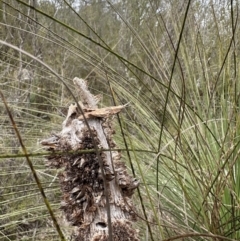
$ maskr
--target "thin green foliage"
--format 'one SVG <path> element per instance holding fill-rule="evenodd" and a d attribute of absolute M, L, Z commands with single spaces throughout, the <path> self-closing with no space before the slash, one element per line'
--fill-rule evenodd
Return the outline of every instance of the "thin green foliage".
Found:
<path fill-rule="evenodd" d="M 197 0 L 185 2 L 173 1 L 91 1 L 85 2 L 71 1 L 37 1 L 33 4 L 22 0 L 1 2 L 0 20 L 4 33 L 1 37 L 1 88 L 21 135 L 28 154 L 22 153 L 12 125 L 6 115 L 6 110 L 1 103 L 0 162 L 1 168 L 0 179 L 4 194 L 0 200 L 1 208 L 0 219 L 4 229 L 1 240 L 16 240 L 27 236 L 40 241 L 44 230 L 49 230 L 49 240 L 59 240 L 58 235 L 53 228 L 46 225 L 50 218 L 39 200 L 36 187 L 28 184 L 33 183 L 29 171 L 17 168 L 19 164 L 25 167 L 23 157 L 30 156 L 43 184 L 50 202 L 56 204 L 60 202 L 60 192 L 57 187 L 57 173 L 45 167 L 42 156 L 46 154 L 38 143 L 52 131 L 58 132 L 70 103 L 79 99 L 71 81 L 75 76 L 87 79 L 92 92 L 104 96 L 100 106 L 131 103 L 115 121 L 116 141 L 125 161 L 133 173 L 141 182 L 138 192 L 134 197 L 136 212 L 139 218 L 136 224 L 141 240 L 240 240 L 239 186 L 240 178 L 239 155 L 239 99 L 240 87 L 238 82 L 239 72 L 238 40 L 239 36 L 238 2 L 232 0 L 203 2 Z M 71 231 L 62 220 L 60 212 L 55 210 L 66 235 Z M 29 201 L 29 210 L 24 200 L 35 199 L 35 204 Z M 31 230 L 32 226 L 36 228 L 36 235 Z M 28 224 L 23 225 L 23 220 L 28 220 Z M 8 203 L 16 198 L 12 205 Z M 40 216 L 40 209 L 44 210 Z"/>

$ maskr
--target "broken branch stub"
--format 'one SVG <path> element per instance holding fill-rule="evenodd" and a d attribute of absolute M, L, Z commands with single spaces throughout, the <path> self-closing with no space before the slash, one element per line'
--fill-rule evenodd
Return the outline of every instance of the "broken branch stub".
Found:
<path fill-rule="evenodd" d="M 59 175 L 61 187 L 63 194 L 61 205 L 61 209 L 64 211 L 66 218 L 73 226 L 77 226 L 77 230 L 73 235 L 75 240 L 94 241 L 105 241 L 109 240 L 109 231 L 112 230 L 112 239 L 115 241 L 139 241 L 137 232 L 132 226 L 131 222 L 136 220 L 136 216 L 132 204 L 131 199 L 134 189 L 138 187 L 139 181 L 129 175 L 125 164 L 121 160 L 121 153 L 113 150 L 107 151 L 115 147 L 115 143 L 112 138 L 114 131 L 111 124 L 110 116 L 119 112 L 126 106 L 116 106 L 97 109 L 98 98 L 90 93 L 84 80 L 78 78 L 74 78 L 74 83 L 79 90 L 81 98 L 81 103 L 70 105 L 67 117 L 63 123 L 62 130 L 60 133 L 42 141 L 41 144 L 51 153 L 47 159 L 49 167 L 63 168 L 63 171 Z M 107 212 L 107 202 L 110 206 L 110 219 Z M 108 226 L 109 222 L 111 219 L 111 229 Z M 108 188 L 105 193 L 104 187 Z M 105 195 L 107 192 L 108 198 Z M 78 105 L 81 109 L 80 111 Z"/>

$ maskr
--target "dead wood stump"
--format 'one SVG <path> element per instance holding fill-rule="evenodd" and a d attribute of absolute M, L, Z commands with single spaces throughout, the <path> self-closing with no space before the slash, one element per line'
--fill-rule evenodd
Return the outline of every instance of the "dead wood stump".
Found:
<path fill-rule="evenodd" d="M 132 226 L 132 221 L 136 221 L 136 216 L 132 204 L 131 199 L 134 189 L 138 187 L 139 181 L 129 175 L 125 164 L 121 160 L 121 152 L 111 149 L 115 148 L 115 143 L 112 138 L 114 132 L 111 122 L 111 116 L 121 111 L 126 106 L 116 106 L 97 109 L 98 98 L 94 96 L 90 93 L 84 80 L 78 78 L 74 78 L 74 82 L 79 91 L 81 98 L 81 102 L 70 105 L 67 117 L 63 123 L 62 130 L 59 134 L 54 135 L 49 138 L 42 141 L 41 144 L 51 153 L 47 158 L 47 164 L 51 167 L 64 169 L 59 175 L 60 184 L 63 194 L 61 207 L 67 219 L 73 226 L 77 226 L 77 231 L 73 235 L 75 240 L 94 241 L 106 241 L 111 239 L 115 241 L 138 241 L 137 232 Z M 110 217 L 107 211 L 110 205 Z"/>

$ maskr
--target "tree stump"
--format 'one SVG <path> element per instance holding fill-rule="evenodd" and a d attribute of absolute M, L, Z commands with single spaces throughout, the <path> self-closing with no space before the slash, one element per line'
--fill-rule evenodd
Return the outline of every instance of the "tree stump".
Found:
<path fill-rule="evenodd" d="M 129 175 L 125 164 L 121 160 L 121 155 L 119 151 L 112 150 L 116 145 L 112 138 L 114 132 L 111 121 L 113 115 L 121 111 L 126 106 L 117 106 L 102 108 L 97 108 L 98 98 L 90 93 L 84 80 L 78 78 L 74 78 L 74 83 L 78 89 L 81 97 L 81 102 L 70 105 L 67 116 L 63 123 L 61 132 L 42 141 L 41 143 L 47 150 L 51 152 L 47 159 L 47 164 L 51 167 L 64 169 L 59 175 L 60 184 L 63 194 L 61 208 L 64 212 L 66 218 L 73 226 L 77 226 L 77 231 L 73 234 L 74 240 L 95 241 L 105 241 L 109 240 L 120 241 L 139 241 L 137 232 L 132 226 L 132 221 L 136 221 L 136 216 L 132 204 L 131 199 L 134 189 L 138 187 L 139 181 Z"/>

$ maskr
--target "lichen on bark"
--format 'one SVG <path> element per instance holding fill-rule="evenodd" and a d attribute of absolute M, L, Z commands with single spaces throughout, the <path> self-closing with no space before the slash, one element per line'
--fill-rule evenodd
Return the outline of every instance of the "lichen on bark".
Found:
<path fill-rule="evenodd" d="M 126 106 L 117 106 L 101 108 L 97 108 L 98 98 L 94 96 L 90 93 L 84 80 L 78 78 L 74 78 L 74 82 L 80 93 L 82 98 L 78 105 L 74 104 L 70 105 L 68 114 L 62 125 L 62 131 L 40 142 L 51 153 L 47 158 L 47 165 L 54 168 L 62 168 L 63 170 L 59 175 L 62 194 L 61 208 L 70 224 L 77 227 L 77 231 L 72 235 L 77 240 L 105 241 L 109 239 L 108 215 L 106 206 L 108 197 L 110 208 L 112 235 L 114 241 L 139 240 L 138 235 L 136 230 L 132 228 L 132 221 L 137 220 L 131 200 L 134 190 L 139 186 L 139 181 L 129 175 L 125 164 L 121 159 L 121 153 L 113 149 L 116 145 L 113 139 L 113 135 L 114 131 L 112 127 L 111 116 L 121 111 Z M 105 197 L 104 187 L 107 187 L 107 198 Z"/>

